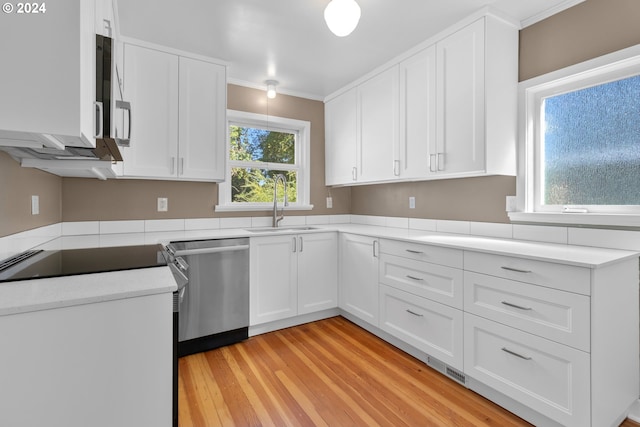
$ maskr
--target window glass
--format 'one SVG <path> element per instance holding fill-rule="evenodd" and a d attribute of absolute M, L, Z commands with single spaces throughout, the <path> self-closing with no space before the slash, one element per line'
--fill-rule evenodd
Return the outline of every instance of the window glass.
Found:
<path fill-rule="evenodd" d="M 282 174 L 286 177 L 288 202 L 293 203 L 297 201 L 297 171 L 285 171 L 254 168 L 246 168 L 234 167 L 231 171 L 232 182 L 231 187 L 231 192 L 232 202 L 265 202 L 272 203 L 274 191 L 273 187 L 275 178 L 278 174 Z M 283 201 L 284 194 L 282 181 L 278 182 L 278 202 Z"/>
<path fill-rule="evenodd" d="M 544 98 L 541 104 L 541 147 L 540 196 L 542 205 L 640 205 L 640 75 Z"/>

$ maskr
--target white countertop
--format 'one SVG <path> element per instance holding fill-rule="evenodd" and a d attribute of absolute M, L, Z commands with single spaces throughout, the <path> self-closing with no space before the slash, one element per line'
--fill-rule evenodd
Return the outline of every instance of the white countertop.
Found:
<path fill-rule="evenodd" d="M 312 233 L 327 231 L 334 231 L 427 244 L 463 250 L 478 251 L 507 256 L 511 256 L 590 268 L 596 268 L 631 258 L 637 258 L 639 254 L 633 251 L 603 248 L 496 238 L 459 234 L 435 232 L 422 230 L 357 224 L 331 224 L 329 225 L 314 225 L 312 230 L 302 230 L 295 227 L 286 227 L 275 233 L 258 233 L 239 228 L 139 233 L 64 236 L 37 247 L 41 249 L 70 249 L 94 247 L 162 244 L 177 241 L 248 237 L 272 236 L 276 234 L 289 234 Z"/>
<path fill-rule="evenodd" d="M 114 272 L 0 283 L 0 316 L 139 296 L 175 291 L 177 287 L 169 267 L 155 267 L 151 268 Z M 602 248 L 503 239 L 409 229 L 356 224 L 315 225 L 313 230 L 302 230 L 292 227 L 281 230 L 274 234 L 292 234 L 334 231 L 427 244 L 463 250 L 483 252 L 572 265 L 589 268 L 596 268 L 639 256 L 637 252 Z M 63 236 L 36 247 L 47 250 L 118 246 L 161 244 L 177 241 L 246 237 L 273 236 L 272 232 L 258 233 L 238 228 L 189 231 Z"/>
<path fill-rule="evenodd" d="M 177 291 L 177 286 L 169 267 L 162 266 L 140 269 L 126 270 L 113 272 L 46 278 L 0 283 L 0 316 L 93 303 Z"/>

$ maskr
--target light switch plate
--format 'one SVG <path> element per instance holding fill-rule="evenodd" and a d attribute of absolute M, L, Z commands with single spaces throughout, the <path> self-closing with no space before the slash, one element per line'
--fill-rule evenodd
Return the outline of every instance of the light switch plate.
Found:
<path fill-rule="evenodd" d="M 328 196 L 330 197 L 326 197 L 326 208 L 330 209 L 331 207 L 332 209 L 332 197 Z"/>
<path fill-rule="evenodd" d="M 411 196 L 410 198 L 409 196 L 409 208 L 411 209 L 415 209 L 415 197 Z"/>
<path fill-rule="evenodd" d="M 31 211 L 32 215 L 38 215 L 39 213 L 39 196 L 37 195 L 32 195 L 31 198 Z"/>
<path fill-rule="evenodd" d="M 167 212 L 168 210 L 168 198 L 163 197 L 159 197 L 157 200 L 157 211 L 160 212 Z"/>

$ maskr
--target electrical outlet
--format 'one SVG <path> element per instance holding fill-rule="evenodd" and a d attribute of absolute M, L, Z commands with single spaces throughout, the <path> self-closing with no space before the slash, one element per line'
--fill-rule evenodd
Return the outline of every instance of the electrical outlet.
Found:
<path fill-rule="evenodd" d="M 168 210 L 168 198 L 163 197 L 159 197 L 157 200 L 157 211 L 160 212 L 167 212 Z"/>
<path fill-rule="evenodd" d="M 32 195 L 31 198 L 31 211 L 32 215 L 38 215 L 39 213 L 39 196 L 37 195 Z"/>
<path fill-rule="evenodd" d="M 326 198 L 326 208 L 330 209 L 331 207 L 332 209 L 332 197 L 330 196 Z"/>
<path fill-rule="evenodd" d="M 409 196 L 409 208 L 411 209 L 415 209 L 415 197 L 411 196 L 410 198 Z"/>
<path fill-rule="evenodd" d="M 518 209 L 517 208 L 516 196 L 506 196 L 506 212 L 514 212 Z"/>

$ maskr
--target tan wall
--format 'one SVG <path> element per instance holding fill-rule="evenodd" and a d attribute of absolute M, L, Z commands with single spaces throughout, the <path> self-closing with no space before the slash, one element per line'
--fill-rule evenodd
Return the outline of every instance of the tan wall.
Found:
<path fill-rule="evenodd" d="M 520 33 L 520 50 L 519 77 L 521 81 L 631 46 L 640 44 L 640 0 L 588 0 L 580 4 L 524 29 Z"/>
<path fill-rule="evenodd" d="M 0 151 L 0 237 L 60 222 L 61 218 L 61 196 L 62 180 L 58 177 L 35 169 L 23 168 L 6 153 Z M 40 202 L 40 215 L 31 215 L 31 195 L 38 195 Z"/>
<path fill-rule="evenodd" d="M 239 213 L 235 212 L 217 213 L 213 209 L 217 202 L 218 188 L 216 183 L 139 180 L 115 180 L 101 181 L 89 179 L 64 178 L 62 191 L 63 221 L 150 219 L 195 218 L 270 215 L 269 211 Z M 334 214 L 350 213 L 350 189 L 341 189 L 332 191 L 334 209 L 325 209 L 325 199 L 327 192 L 324 182 L 324 107 L 322 102 L 279 94 L 275 99 L 269 101 L 268 110 L 264 91 L 228 84 L 228 108 L 230 109 L 310 121 L 311 125 L 311 203 L 315 206 L 312 211 L 287 212 L 287 215 Z M 156 212 L 157 197 L 168 197 L 169 212 Z"/>

